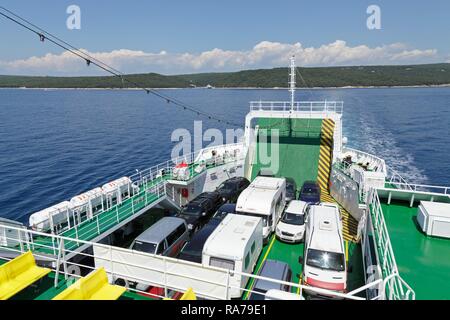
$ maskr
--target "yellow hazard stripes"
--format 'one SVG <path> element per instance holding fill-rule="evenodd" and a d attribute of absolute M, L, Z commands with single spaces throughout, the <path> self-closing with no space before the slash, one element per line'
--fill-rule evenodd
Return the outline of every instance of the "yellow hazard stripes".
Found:
<path fill-rule="evenodd" d="M 322 191 L 328 190 L 328 185 L 330 174 L 332 160 L 333 144 L 334 121 L 330 119 L 324 119 L 322 122 L 320 150 L 318 168 L 318 182 L 320 187 Z"/>
<path fill-rule="evenodd" d="M 329 184 L 331 169 L 333 154 L 333 137 L 335 124 L 333 120 L 329 119 L 324 119 L 322 122 L 320 151 L 318 167 L 318 181 L 321 191 L 321 201 L 326 202 L 337 203 L 330 194 L 329 189 Z M 340 208 L 343 225 L 343 234 L 346 241 L 356 242 L 358 223 L 343 207 L 338 204 Z"/>

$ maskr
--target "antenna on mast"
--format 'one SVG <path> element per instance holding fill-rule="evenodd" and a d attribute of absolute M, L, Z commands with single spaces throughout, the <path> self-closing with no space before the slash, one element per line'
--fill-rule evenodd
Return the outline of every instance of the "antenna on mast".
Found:
<path fill-rule="evenodd" d="M 293 55 L 290 60 L 291 61 L 290 68 L 291 69 L 290 74 L 290 83 L 289 81 L 290 86 L 291 100 L 291 111 L 293 111 L 294 107 L 295 100 L 296 80 L 296 71 L 295 60 L 295 56 Z"/>

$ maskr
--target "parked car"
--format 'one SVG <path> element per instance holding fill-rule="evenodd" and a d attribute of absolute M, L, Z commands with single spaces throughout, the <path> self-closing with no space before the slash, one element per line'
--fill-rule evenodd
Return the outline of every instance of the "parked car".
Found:
<path fill-rule="evenodd" d="M 297 191 L 297 186 L 295 180 L 292 178 L 286 178 L 286 201 L 287 203 L 293 200 L 295 200 L 298 198 L 296 197 Z"/>
<path fill-rule="evenodd" d="M 276 234 L 277 238 L 281 240 L 286 242 L 297 243 L 302 241 L 304 237 L 305 227 L 305 217 L 307 212 L 308 206 L 307 202 L 296 200 L 292 200 L 289 204 L 278 224 L 276 230 Z"/>
<path fill-rule="evenodd" d="M 174 217 L 165 217 L 154 224 L 135 239 L 131 244 L 130 249 L 137 251 L 153 254 L 173 257 L 177 256 L 188 239 L 188 231 L 185 220 Z"/>
<path fill-rule="evenodd" d="M 215 219 L 213 218 L 200 230 L 193 235 L 191 239 L 183 248 L 178 258 L 184 260 L 198 263 L 202 263 L 202 254 L 204 245 L 207 240 L 221 222 L 221 219 Z"/>
<path fill-rule="evenodd" d="M 206 224 L 217 210 L 217 205 L 214 199 L 209 198 L 205 197 L 206 198 L 197 198 L 184 206 L 182 210 L 177 216 L 186 220 L 188 228 L 191 234 L 199 230 L 202 226 Z"/>
<path fill-rule="evenodd" d="M 202 199 L 207 199 L 211 201 L 216 210 L 219 207 L 224 203 L 223 198 L 222 198 L 220 193 L 216 191 L 212 191 L 214 192 L 204 192 L 199 195 L 193 200 L 191 201 L 194 201 Z"/>
<path fill-rule="evenodd" d="M 319 203 L 320 203 L 321 191 L 319 186 L 317 182 L 313 181 L 306 181 L 303 185 L 300 192 L 299 199 L 300 200 L 305 202 L 314 204 Z"/>
<path fill-rule="evenodd" d="M 236 212 L 236 204 L 228 203 L 226 203 L 221 206 L 214 215 L 212 219 L 213 220 L 221 221 L 229 214 L 235 214 Z"/>
<path fill-rule="evenodd" d="M 262 277 L 269 278 L 280 281 L 291 282 L 292 272 L 288 264 L 284 262 L 273 260 L 266 260 L 263 265 L 258 275 Z M 253 286 L 251 290 L 251 295 L 249 296 L 249 300 L 265 300 L 267 291 L 272 290 L 279 290 L 289 292 L 291 288 L 287 285 L 278 283 L 267 280 L 260 279 L 256 279 Z"/>
<path fill-rule="evenodd" d="M 236 202 L 241 192 L 245 189 L 250 185 L 250 182 L 244 177 L 235 177 L 225 181 L 217 188 L 217 192 L 219 192 L 223 202 Z"/>

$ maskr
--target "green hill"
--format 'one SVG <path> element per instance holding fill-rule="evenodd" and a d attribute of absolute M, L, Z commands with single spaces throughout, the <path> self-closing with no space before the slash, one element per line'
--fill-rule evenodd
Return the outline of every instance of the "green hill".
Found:
<path fill-rule="evenodd" d="M 298 68 L 306 82 L 308 87 L 334 87 L 357 86 L 403 86 L 436 85 L 450 84 L 450 64 L 435 64 L 399 66 L 365 66 L 343 67 Z M 203 87 L 209 84 L 216 87 L 259 87 L 264 88 L 287 87 L 288 79 L 288 68 L 275 68 L 271 69 L 250 70 L 224 73 L 208 73 L 167 76 L 153 73 L 128 75 L 127 78 L 146 87 L 153 88 L 185 88 L 193 85 Z M 0 87 L 54 88 L 114 88 L 133 87 L 127 83 L 123 84 L 120 78 L 108 76 L 102 77 L 38 77 L 16 76 L 0 76 Z M 304 87 L 305 85 L 301 79 L 297 79 L 297 87 Z"/>

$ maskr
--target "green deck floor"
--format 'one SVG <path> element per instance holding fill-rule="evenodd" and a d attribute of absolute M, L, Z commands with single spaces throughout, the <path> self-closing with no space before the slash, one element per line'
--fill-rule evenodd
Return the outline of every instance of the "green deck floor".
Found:
<path fill-rule="evenodd" d="M 269 128 L 266 134 L 270 136 L 270 129 L 279 129 L 280 136 L 279 139 L 279 170 L 275 175 L 278 177 L 289 177 L 295 180 L 299 189 L 306 180 L 317 180 L 318 165 L 320 149 L 320 136 L 322 120 L 310 119 L 267 119 L 263 118 L 258 120 L 258 125 L 262 128 Z M 261 168 L 266 167 L 259 162 L 259 157 L 255 156 L 256 162 L 252 168 L 252 180 L 256 177 Z M 262 148 L 266 149 L 270 155 L 270 138 L 267 143 L 258 141 L 256 151 L 256 156 Z"/>
<path fill-rule="evenodd" d="M 416 221 L 417 211 L 417 207 L 410 208 L 408 203 L 404 202 L 397 202 L 390 204 L 382 203 L 383 212 L 392 244 L 400 275 L 412 288 L 416 294 L 416 299 L 450 299 L 450 240 L 441 238 L 430 237 L 421 232 Z"/>

